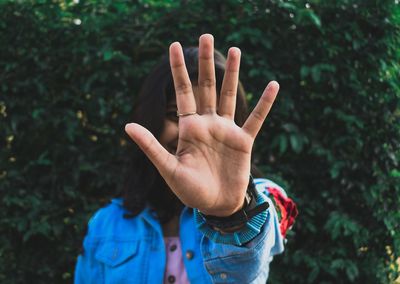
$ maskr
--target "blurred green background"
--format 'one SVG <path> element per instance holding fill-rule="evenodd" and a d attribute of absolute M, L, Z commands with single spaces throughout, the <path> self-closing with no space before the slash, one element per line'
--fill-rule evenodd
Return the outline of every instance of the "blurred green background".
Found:
<path fill-rule="evenodd" d="M 0 1 L 0 283 L 70 283 L 88 219 L 101 206 L 117 193 L 122 183 L 124 169 L 132 143 L 123 132 L 124 124 L 130 121 L 134 101 L 144 77 L 166 51 L 170 43 L 179 39 L 184 46 L 197 45 L 198 36 L 205 32 L 215 35 L 215 47 L 225 53 L 230 46 L 239 46 L 242 51 L 241 79 L 246 89 L 251 106 L 255 104 L 268 80 L 279 80 L 281 87 L 280 94 L 256 144 L 256 160 L 265 175 L 283 186 L 298 204 L 300 214 L 289 236 L 286 251 L 273 262 L 270 283 L 393 283 L 398 276 L 396 262 L 400 253 L 400 7 L 399 0 L 383 0 L 291 1 L 287 0 L 167 1 L 148 0 L 134 1 L 78 0 L 72 1 L 48 0 Z"/>

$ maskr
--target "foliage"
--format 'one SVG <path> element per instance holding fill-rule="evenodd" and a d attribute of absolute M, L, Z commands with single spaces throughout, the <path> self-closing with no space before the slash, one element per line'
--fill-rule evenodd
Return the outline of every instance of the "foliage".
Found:
<path fill-rule="evenodd" d="M 400 77 L 400 24 L 399 1 L 348 0 L 326 1 L 243 0 L 239 1 L 151 0 L 118 1 L 104 0 L 68 1 L 33 0 L 29 1 L 0 1 L 0 193 L 2 204 L 0 215 L 0 281 L 10 283 L 57 283 L 70 282 L 88 217 L 118 191 L 131 143 L 122 131 L 131 116 L 133 102 L 143 78 L 166 50 L 170 42 L 178 40 L 185 45 L 196 45 L 198 35 L 206 31 L 214 34 L 217 48 L 224 52 L 231 46 L 239 46 L 243 53 L 241 76 L 253 104 L 268 80 L 277 79 L 281 85 L 280 95 L 256 145 L 257 162 L 269 177 L 284 185 L 299 205 L 300 215 L 289 237 L 285 254 L 274 261 L 270 277 L 272 283 L 387 283 L 396 277 L 395 259 L 399 258 L 400 246 Z"/>

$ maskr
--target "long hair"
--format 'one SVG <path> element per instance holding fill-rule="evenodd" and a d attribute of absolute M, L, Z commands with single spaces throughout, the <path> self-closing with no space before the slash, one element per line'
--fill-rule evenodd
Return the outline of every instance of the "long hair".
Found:
<path fill-rule="evenodd" d="M 137 216 L 148 204 L 154 209 L 161 223 L 167 222 L 182 209 L 183 205 L 168 187 L 164 180 L 150 161 L 136 145 L 122 189 L 123 205 L 130 213 L 127 218 Z M 134 111 L 133 121 L 146 127 L 158 140 L 162 132 L 166 115 L 166 109 L 168 102 L 175 99 L 175 93 L 171 71 L 168 57 L 165 56 L 146 78 L 139 93 Z M 183 49 L 184 57 L 189 76 L 193 85 L 197 85 L 198 71 L 198 48 L 193 47 Z M 247 117 L 247 106 L 244 89 L 239 81 L 237 96 L 235 117 L 234 118 L 236 124 L 242 127 Z M 225 68 L 226 58 L 219 52 L 215 50 L 214 55 L 217 95 L 219 96 L 222 84 Z"/>

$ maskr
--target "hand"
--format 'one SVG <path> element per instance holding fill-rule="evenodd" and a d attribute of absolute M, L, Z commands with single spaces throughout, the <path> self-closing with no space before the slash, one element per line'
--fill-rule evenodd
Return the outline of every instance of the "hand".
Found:
<path fill-rule="evenodd" d="M 181 116 L 179 120 L 179 134 L 177 150 L 175 155 L 169 153 L 146 128 L 134 123 L 127 124 L 125 129 L 128 134 L 138 145 L 148 157 L 158 170 L 170 188 L 185 205 L 193 208 L 197 208 L 206 215 L 223 216 L 228 216 L 242 208 L 249 179 L 252 147 L 256 136 L 272 105 L 278 92 L 279 86 L 275 81 L 269 83 L 255 108 L 251 113 L 242 127 L 237 126 L 234 122 L 235 105 L 240 61 L 240 51 L 237 47 L 229 49 L 226 68 L 217 109 L 215 78 L 213 37 L 208 34 L 200 36 L 199 45 L 199 62 L 198 97 L 196 101 L 191 83 L 186 69 L 181 45 L 177 42 L 170 45 L 170 61 L 176 94 L 178 112 L 182 114 L 196 112 L 196 114 Z"/>

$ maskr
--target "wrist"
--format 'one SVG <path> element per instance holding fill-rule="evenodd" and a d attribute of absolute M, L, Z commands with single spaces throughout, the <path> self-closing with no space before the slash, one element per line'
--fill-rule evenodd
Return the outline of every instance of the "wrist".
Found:
<path fill-rule="evenodd" d="M 252 211 L 250 215 L 253 215 L 241 228 L 237 227 L 230 226 L 225 226 L 226 229 L 216 226 L 211 225 L 205 218 L 205 217 L 198 209 L 194 208 L 194 217 L 196 226 L 201 233 L 207 238 L 212 241 L 216 243 L 227 244 L 233 245 L 240 246 L 247 243 L 256 237 L 262 230 L 262 228 L 267 220 L 268 220 L 269 212 L 266 207 L 269 207 L 265 203 L 269 204 L 267 196 L 263 193 L 257 191 L 256 198 L 256 207 L 263 210 L 259 210 L 259 213 Z M 264 209 L 258 207 L 263 205 Z"/>
<path fill-rule="evenodd" d="M 243 201 L 239 203 L 239 204 L 232 208 L 232 207 L 228 209 L 221 209 L 217 210 L 213 209 L 207 210 L 198 209 L 203 215 L 208 216 L 214 216 L 223 218 L 224 217 L 228 217 L 243 209 L 246 204 L 245 200 L 247 200 L 244 198 L 240 198 L 240 200 L 244 200 Z"/>
<path fill-rule="evenodd" d="M 257 192 L 253 183 L 253 179 L 250 174 L 249 182 L 244 201 L 240 207 L 232 214 L 223 216 L 213 215 L 208 215 L 203 212 L 200 212 L 206 223 L 210 226 L 218 229 L 224 232 L 234 230 L 234 231 L 244 226 L 250 219 L 268 208 L 269 204 L 265 202 L 261 204 L 258 204 L 257 199 Z"/>

